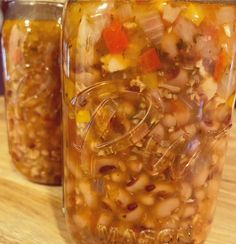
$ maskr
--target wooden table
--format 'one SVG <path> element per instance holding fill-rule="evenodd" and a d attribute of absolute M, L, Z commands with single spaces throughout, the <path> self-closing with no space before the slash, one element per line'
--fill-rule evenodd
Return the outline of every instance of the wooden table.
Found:
<path fill-rule="evenodd" d="M 47 187 L 31 183 L 25 180 L 14 168 L 11 163 L 8 153 L 5 118 L 3 100 L 1 96 L 0 101 L 0 244 L 70 244 L 71 242 L 67 233 L 65 223 L 61 209 L 62 195 L 61 187 Z M 228 153 L 227 162 L 225 167 L 222 185 L 219 198 L 217 211 L 212 231 L 206 244 L 236 244 L 236 125 L 233 129 Z"/>

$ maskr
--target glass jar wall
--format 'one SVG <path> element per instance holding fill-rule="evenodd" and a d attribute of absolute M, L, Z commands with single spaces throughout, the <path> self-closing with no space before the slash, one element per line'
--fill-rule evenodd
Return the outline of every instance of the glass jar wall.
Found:
<path fill-rule="evenodd" d="M 18 170 L 31 181 L 44 184 L 60 184 L 62 171 L 62 145 L 61 118 L 60 67 L 59 60 L 60 50 L 61 18 L 63 6 L 63 1 L 7 1 L 8 6 L 3 27 L 2 38 L 5 88 L 6 110 L 8 128 L 9 144 L 10 153 L 13 161 Z"/>
<path fill-rule="evenodd" d="M 203 243 L 206 239 L 213 218 L 227 145 L 228 130 L 231 125 L 232 109 L 235 97 L 235 34 L 236 6 L 230 4 L 204 1 L 69 1 L 65 13 L 63 45 L 64 105 L 64 127 L 65 183 L 64 187 L 66 216 L 69 228 L 75 241 L 80 244 L 143 243 L 147 244 L 168 243 Z"/>

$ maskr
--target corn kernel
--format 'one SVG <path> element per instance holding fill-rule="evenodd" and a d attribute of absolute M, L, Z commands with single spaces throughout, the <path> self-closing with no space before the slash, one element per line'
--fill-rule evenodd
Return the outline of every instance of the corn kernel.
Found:
<path fill-rule="evenodd" d="M 67 79 L 65 81 L 64 91 L 65 89 L 65 95 L 67 96 L 68 100 L 72 100 L 72 99 L 75 95 L 75 86 L 73 82 L 71 80 Z"/>
<path fill-rule="evenodd" d="M 76 120 L 77 124 L 82 123 L 89 123 L 91 120 L 91 116 L 89 111 L 87 110 L 81 110 L 77 112 L 76 116 Z"/>
<path fill-rule="evenodd" d="M 153 89 L 157 88 L 158 84 L 157 78 L 157 74 L 155 73 L 149 73 L 144 75 L 143 74 L 142 79 L 143 83 L 145 84 L 147 88 L 152 89 Z"/>
<path fill-rule="evenodd" d="M 235 94 L 232 95 L 228 98 L 227 103 L 230 108 L 233 108 L 235 101 Z"/>
<path fill-rule="evenodd" d="M 195 4 L 190 4 L 187 8 L 184 13 L 184 16 L 195 24 L 195 25 L 199 26 L 204 19 L 205 18 L 205 14 L 203 9 L 199 6 L 193 5 Z"/>
<path fill-rule="evenodd" d="M 168 3 L 168 0 L 160 0 L 162 1 L 157 1 L 157 3 L 155 5 L 157 9 L 161 12 L 163 12 L 164 8 Z"/>

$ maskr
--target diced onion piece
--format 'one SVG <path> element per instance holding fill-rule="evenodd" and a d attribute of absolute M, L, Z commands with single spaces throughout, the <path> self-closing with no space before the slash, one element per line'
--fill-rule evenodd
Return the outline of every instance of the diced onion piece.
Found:
<path fill-rule="evenodd" d="M 184 41 L 188 43 L 192 43 L 194 37 L 197 32 L 196 26 L 193 23 L 186 19 L 182 17 L 179 17 L 176 22 L 175 26 L 174 27 L 174 32 Z"/>
<path fill-rule="evenodd" d="M 178 36 L 174 33 L 173 32 L 169 33 L 166 33 L 163 37 L 161 41 L 161 46 L 162 50 L 168 54 L 170 58 L 175 58 L 178 54 L 177 44 L 179 40 Z"/>
<path fill-rule="evenodd" d="M 95 129 L 97 134 L 103 135 L 103 133 L 107 130 L 111 120 L 114 116 L 117 110 L 117 105 L 113 99 L 107 99 L 109 100 L 105 100 L 105 102 L 101 105 L 100 109 L 98 109 L 94 115 Z"/>
<path fill-rule="evenodd" d="M 233 31 L 234 26 L 233 25 L 225 24 L 224 25 L 224 31 L 226 36 L 230 38 L 232 37 L 234 30 Z"/>
<path fill-rule="evenodd" d="M 207 36 L 199 36 L 196 41 L 196 50 L 200 55 L 202 58 L 211 59 L 209 60 L 214 60 L 216 59 L 218 55 L 220 50 L 219 49 L 219 45 L 211 38 L 213 37 Z"/>
<path fill-rule="evenodd" d="M 139 21 L 141 26 L 143 30 L 146 34 L 148 38 L 152 41 L 155 46 L 159 45 L 162 37 L 164 33 L 164 25 L 162 21 L 161 17 L 159 13 L 155 11 L 152 11 L 148 13 L 139 17 Z"/>
<path fill-rule="evenodd" d="M 236 84 L 235 70 L 234 69 L 231 64 L 231 66 L 229 68 L 228 66 L 222 77 L 220 81 L 219 83 L 218 81 L 218 88 L 217 92 L 220 96 L 226 100 L 231 96 L 233 91 Z"/>
<path fill-rule="evenodd" d="M 100 77 L 100 73 L 95 69 L 91 69 L 93 68 L 89 69 L 87 70 L 89 71 L 85 71 L 78 73 L 75 74 L 75 92 L 78 93 L 85 89 L 86 88 L 90 86 L 91 86 L 98 81 Z"/>
<path fill-rule="evenodd" d="M 203 20 L 204 20 L 206 15 L 205 14 L 204 10 L 199 6 L 194 4 L 190 4 L 187 8 L 184 13 L 184 16 L 191 21 L 196 25 L 199 26 Z"/>
<path fill-rule="evenodd" d="M 200 75 L 204 78 L 205 78 L 209 75 L 208 74 L 203 64 L 203 60 L 202 59 L 200 60 L 196 63 L 196 66 L 199 70 Z"/>
<path fill-rule="evenodd" d="M 200 88 L 200 94 L 205 95 L 208 99 L 209 100 L 214 97 L 217 91 L 217 84 L 214 80 L 214 79 L 210 77 L 206 79 L 205 80 L 202 84 L 201 84 L 199 88 Z"/>
<path fill-rule="evenodd" d="M 129 3 L 125 3 L 118 7 L 118 9 L 116 10 L 118 18 L 123 22 L 124 22 L 132 18 L 133 16 L 133 11 L 131 5 Z"/>
<path fill-rule="evenodd" d="M 236 12 L 234 7 L 228 6 L 224 6 L 226 7 L 221 7 L 217 13 L 216 17 L 217 21 L 218 24 L 222 24 L 233 23 L 236 19 L 236 15 L 235 11 Z"/>
<path fill-rule="evenodd" d="M 95 16 L 93 19 L 89 19 L 86 15 L 84 15 L 81 20 L 79 30 L 79 44 L 78 42 L 79 49 L 79 53 L 78 60 L 79 58 L 79 63 L 85 66 L 91 66 L 95 64 L 98 60 L 97 58 L 97 54 L 94 46 L 96 43 L 101 37 L 103 29 L 110 23 L 110 17 L 108 16 L 99 16 L 95 18 Z"/>
<path fill-rule="evenodd" d="M 171 23 L 175 22 L 175 21 L 179 15 L 182 10 L 182 8 L 178 7 L 172 7 L 172 6 L 168 4 L 164 6 L 163 9 L 163 19 Z"/>
<path fill-rule="evenodd" d="M 130 65 L 130 61 L 122 55 L 120 54 L 109 54 L 101 58 L 101 63 L 102 61 L 104 70 L 111 73 L 124 70 L 128 68 Z"/>

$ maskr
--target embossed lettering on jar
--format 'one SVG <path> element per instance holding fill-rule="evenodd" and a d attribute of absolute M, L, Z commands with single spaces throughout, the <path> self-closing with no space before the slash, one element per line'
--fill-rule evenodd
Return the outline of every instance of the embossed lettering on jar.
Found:
<path fill-rule="evenodd" d="M 219 186 L 221 178 L 235 96 L 235 33 L 236 7 L 223 1 L 219 3 L 203 1 L 111 1 L 69 1 L 65 13 L 63 44 L 63 90 L 65 141 L 64 145 L 65 159 L 65 183 L 64 188 L 66 217 L 69 229 L 76 243 L 81 244 L 93 244 L 130 243 L 134 244 L 185 243 L 201 244 L 206 240 L 213 218 Z"/>

